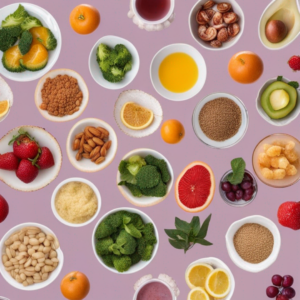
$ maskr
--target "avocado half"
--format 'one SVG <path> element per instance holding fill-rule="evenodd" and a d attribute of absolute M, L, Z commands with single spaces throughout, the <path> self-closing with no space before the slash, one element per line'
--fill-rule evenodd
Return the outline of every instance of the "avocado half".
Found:
<path fill-rule="evenodd" d="M 292 112 L 295 107 L 297 103 L 297 97 L 298 97 L 296 89 L 293 87 L 284 82 L 280 81 L 275 81 L 266 88 L 262 94 L 261 99 L 261 105 L 264 110 L 270 118 L 275 119 L 281 119 L 285 117 Z M 271 105 L 270 101 L 270 97 L 271 93 L 276 90 L 285 90 L 289 95 L 289 102 L 287 106 L 279 110 L 274 110 Z"/>

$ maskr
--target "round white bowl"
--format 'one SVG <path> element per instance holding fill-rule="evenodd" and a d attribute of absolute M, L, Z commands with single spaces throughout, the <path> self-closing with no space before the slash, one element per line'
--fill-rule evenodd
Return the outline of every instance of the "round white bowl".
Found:
<path fill-rule="evenodd" d="M 246 271 L 255 273 L 260 272 L 266 269 L 273 264 L 276 260 L 278 256 L 280 250 L 281 244 L 281 238 L 280 233 L 276 225 L 269 219 L 265 217 L 258 215 L 254 215 L 242 219 L 235 222 L 230 226 L 225 236 L 227 249 L 229 255 L 231 259 L 235 264 L 237 266 L 242 269 Z M 249 263 L 242 259 L 237 252 L 234 246 L 233 239 L 235 234 L 240 227 L 248 223 L 256 223 L 261 225 L 265 227 L 270 230 L 273 235 L 274 239 L 274 243 L 273 250 L 269 257 L 261 263 L 255 264 Z"/>
<path fill-rule="evenodd" d="M 236 36 L 232 38 L 226 42 L 222 43 L 222 46 L 219 48 L 215 48 L 210 45 L 209 42 L 206 42 L 199 38 L 198 33 L 198 29 L 199 25 L 196 20 L 196 16 L 199 10 L 207 0 L 199 0 L 201 1 L 197 1 L 191 10 L 189 16 L 189 26 L 190 32 L 195 41 L 204 48 L 209 50 L 216 51 L 224 50 L 230 48 L 238 42 L 243 33 L 245 25 L 245 17 L 243 11 L 240 6 L 237 2 L 233 0 L 227 1 L 226 2 L 231 4 L 232 6 L 233 11 L 239 16 L 239 20 L 238 23 L 240 27 L 240 31 L 237 36 Z M 216 1 L 216 4 L 223 2 L 224 1 Z"/>
<path fill-rule="evenodd" d="M 141 270 L 151 263 L 151 262 L 154 258 L 157 252 L 159 244 L 159 237 L 157 228 L 152 219 L 146 214 L 138 209 L 126 207 L 120 207 L 122 208 L 117 208 L 112 210 L 108 212 L 100 218 L 100 219 L 95 226 L 92 235 L 92 245 L 94 254 L 99 263 L 107 269 L 114 273 L 121 274 L 132 274 L 137 272 Z M 103 263 L 102 259 L 97 254 L 95 248 L 96 241 L 95 237 L 95 233 L 99 224 L 109 215 L 122 210 L 124 210 L 132 213 L 136 213 L 140 215 L 142 219 L 145 223 L 149 223 L 149 222 L 153 223 L 154 228 L 156 237 L 157 238 L 157 242 L 154 247 L 151 259 L 148 261 L 141 261 L 138 263 L 132 266 L 128 271 L 121 273 L 119 272 L 115 269 L 107 266 Z"/>
<path fill-rule="evenodd" d="M 212 266 L 214 269 L 221 268 L 225 270 L 229 273 L 231 286 L 229 294 L 224 298 L 221 299 L 224 300 L 229 300 L 232 298 L 235 288 L 235 280 L 233 275 L 231 271 L 227 265 L 224 262 L 217 258 L 213 257 L 207 257 L 209 258 L 205 258 L 199 259 L 193 262 L 187 267 L 186 272 L 187 272 L 189 268 L 200 263 L 204 263 Z"/>
<path fill-rule="evenodd" d="M 281 119 L 272 119 L 268 116 L 264 110 L 261 105 L 261 97 L 265 89 L 271 84 L 276 81 L 277 81 L 277 78 L 272 78 L 264 83 L 264 84 L 260 89 L 257 96 L 256 101 L 256 108 L 260 116 L 266 121 L 270 124 L 274 125 L 275 126 L 283 126 L 287 125 L 293 121 L 299 116 L 300 112 L 300 93 L 299 89 L 296 89 L 298 96 L 296 105 L 294 109 L 290 114 L 285 117 Z M 286 83 L 290 82 L 292 80 L 286 79 L 288 78 L 283 77 L 282 81 Z"/>
<path fill-rule="evenodd" d="M 138 72 L 140 63 L 139 55 L 136 48 L 132 43 L 125 39 L 115 36 L 104 36 L 97 41 L 93 47 L 90 53 L 89 58 L 89 68 L 91 75 L 96 82 L 101 86 L 108 89 L 114 90 L 123 88 L 132 82 L 136 76 Z M 121 44 L 125 45 L 127 49 L 128 49 L 132 56 L 132 69 L 126 73 L 124 78 L 121 82 L 113 83 L 110 82 L 105 79 L 104 78 L 100 69 L 98 63 L 96 59 L 97 47 L 102 43 L 106 44 L 111 48 L 115 47 L 117 44 Z"/>
<path fill-rule="evenodd" d="M 69 178 L 61 182 L 55 189 L 52 194 L 51 201 L 51 208 L 54 215 L 60 222 L 68 226 L 73 227 L 81 227 L 89 224 L 95 220 L 99 213 L 101 208 L 101 197 L 100 193 L 98 189 L 91 181 L 81 178 L 75 178 Z M 83 223 L 77 224 L 71 223 L 63 219 L 58 213 L 56 209 L 55 204 L 56 196 L 58 192 L 65 184 L 66 184 L 70 182 L 81 182 L 86 184 L 91 187 L 95 194 L 97 198 L 98 203 L 98 207 L 96 212 L 92 218 L 87 221 Z"/>
<path fill-rule="evenodd" d="M 207 73 L 206 64 L 204 59 L 200 53 L 193 47 L 187 44 L 172 44 L 163 48 L 156 53 L 152 60 L 150 68 L 150 76 L 152 84 L 156 91 L 163 97 L 169 100 L 178 101 L 182 101 L 187 100 L 195 96 L 200 92 L 203 87 L 206 80 Z M 180 52 L 185 53 L 193 58 L 197 65 L 199 70 L 198 79 L 194 86 L 189 90 L 185 92 L 181 93 L 174 93 L 168 90 L 164 87 L 160 81 L 159 76 L 159 68 L 162 62 L 165 58 L 171 54 Z"/>
<path fill-rule="evenodd" d="M 219 92 L 217 93 L 211 94 L 207 96 L 198 103 L 195 108 L 193 112 L 192 121 L 193 128 L 195 133 L 199 140 L 208 146 L 215 148 L 222 149 L 231 147 L 235 145 L 240 142 L 246 133 L 249 123 L 249 119 L 248 112 L 243 102 L 237 97 L 233 95 L 226 93 Z M 221 97 L 227 98 L 235 102 L 239 107 L 241 111 L 242 116 L 242 120 L 241 125 L 237 133 L 231 138 L 224 141 L 215 141 L 207 137 L 202 130 L 199 124 L 199 114 L 204 105 L 208 102 Z"/>
<path fill-rule="evenodd" d="M 9 171 L 0 169 L 0 180 L 12 188 L 20 191 L 29 192 L 38 190 L 43 188 L 51 183 L 58 175 L 61 167 L 62 161 L 62 154 L 61 149 L 57 141 L 51 134 L 41 127 L 24 125 L 25 126 L 20 126 L 13 129 L 0 139 L 0 145 L 1 153 L 12 152 L 13 150 L 13 146 L 8 144 L 14 135 L 17 135 L 20 128 L 22 128 L 26 131 L 38 141 L 41 147 L 48 147 L 52 153 L 54 159 L 55 165 L 48 169 L 40 170 L 38 175 L 33 182 L 27 184 L 18 179 L 14 171 Z"/>
<path fill-rule="evenodd" d="M 0 75 L 0 101 L 7 100 L 9 103 L 9 109 L 7 113 L 2 117 L 0 118 L 0 122 L 4 121 L 6 118 L 8 116 L 13 104 L 13 95 L 12 91 L 10 87 L 2 77 Z"/>
<path fill-rule="evenodd" d="M 102 120 L 95 118 L 87 118 L 81 120 L 74 125 L 71 129 L 68 135 L 66 145 L 67 153 L 70 163 L 77 169 L 83 172 L 96 172 L 101 170 L 107 167 L 113 160 L 116 154 L 118 143 L 116 134 L 113 128 L 109 124 Z M 88 159 L 83 159 L 79 161 L 76 160 L 76 151 L 73 151 L 72 146 L 76 134 L 84 131 L 84 128 L 87 126 L 102 127 L 109 131 L 109 138 L 112 142 L 111 148 L 108 151 L 104 161 L 98 165 Z"/>
<path fill-rule="evenodd" d="M 140 197 L 134 197 L 126 186 L 122 186 L 118 185 L 118 184 L 121 180 L 120 172 L 118 170 L 117 175 L 117 185 L 119 190 L 124 197 L 128 201 L 132 204 L 136 206 L 142 207 L 146 207 L 155 205 L 163 201 L 169 194 L 171 190 L 173 185 L 174 177 L 173 170 L 171 165 L 167 158 L 160 153 L 154 150 L 145 148 L 139 148 L 141 149 L 136 149 L 131 151 L 125 155 L 122 159 L 122 160 L 126 160 L 130 158 L 130 157 L 134 155 L 138 155 L 142 157 L 144 157 L 148 155 L 152 155 L 157 158 L 165 160 L 166 164 L 167 164 L 171 179 L 167 184 L 167 192 L 165 196 L 160 198 L 156 197 L 149 197 L 143 196 L 139 198 Z"/>
<path fill-rule="evenodd" d="M 0 265 L 0 271 L 3 277 L 6 281 L 8 283 L 15 288 L 22 290 L 31 291 L 38 290 L 43 288 L 51 284 L 59 275 L 62 269 L 64 262 L 64 256 L 61 248 L 56 249 L 56 250 L 59 263 L 56 269 L 52 272 L 47 280 L 43 282 L 39 283 L 35 283 L 26 287 L 19 283 L 14 279 L 12 278 L 10 274 L 6 271 L 1 258 Z M 24 223 L 17 225 L 8 231 L 2 238 L 0 242 L 0 246 L 1 256 L 5 253 L 5 242 L 9 236 L 25 227 L 32 226 L 39 227 L 44 233 L 49 234 L 56 236 L 52 230 L 45 226 L 41 224 L 37 223 Z"/>
<path fill-rule="evenodd" d="M 49 72 L 42 77 L 39 81 L 36 88 L 35 93 L 35 103 L 38 110 L 44 118 L 50 121 L 57 122 L 63 122 L 72 120 L 77 118 L 83 113 L 87 106 L 89 99 L 89 91 L 87 86 L 84 80 L 80 74 L 70 69 L 57 69 Z M 67 75 L 77 79 L 79 87 L 83 94 L 83 99 L 78 111 L 72 114 L 73 115 L 68 115 L 61 117 L 51 115 L 46 111 L 39 108 L 42 103 L 42 96 L 41 92 L 45 83 L 47 78 L 54 78 L 59 75 Z"/>
<path fill-rule="evenodd" d="M 12 13 L 18 8 L 19 4 L 23 5 L 26 11 L 32 16 L 37 18 L 41 21 L 44 26 L 50 29 L 57 40 L 57 47 L 53 50 L 48 52 L 49 55 L 48 62 L 45 68 L 39 71 L 34 72 L 26 71 L 19 73 L 10 72 L 4 68 L 2 64 L 0 64 L 0 74 L 11 80 L 16 81 L 24 82 L 36 80 L 45 74 L 52 69 L 58 58 L 60 54 L 62 43 L 62 39 L 60 29 L 55 19 L 49 12 L 42 8 L 34 4 L 20 2 L 22 3 L 15 3 L 4 7 L 0 9 L 0 21 L 4 20 L 8 15 Z"/>

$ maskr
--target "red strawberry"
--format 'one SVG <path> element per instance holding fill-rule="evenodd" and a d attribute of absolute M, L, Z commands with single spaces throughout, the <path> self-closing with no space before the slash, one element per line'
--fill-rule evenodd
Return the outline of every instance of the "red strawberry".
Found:
<path fill-rule="evenodd" d="M 291 202 L 286 202 L 280 205 L 277 216 L 278 216 L 278 220 L 279 222 L 282 226 L 290 228 L 294 230 L 299 230 L 300 228 L 300 202 L 293 202 L 289 201 Z"/>
<path fill-rule="evenodd" d="M 25 183 L 29 183 L 33 181 L 37 176 L 39 172 L 39 169 L 30 161 L 26 159 L 22 159 L 20 162 L 20 163 L 16 172 L 16 176 L 22 181 Z"/>
<path fill-rule="evenodd" d="M 292 56 L 289 60 L 288 63 L 291 69 L 293 69 L 295 71 L 300 71 L 300 56 L 297 56 L 296 55 Z"/>
<path fill-rule="evenodd" d="M 54 161 L 53 156 L 50 150 L 46 147 L 42 147 L 41 150 L 41 152 L 36 163 L 40 168 L 41 169 L 46 169 L 51 167 L 54 166 Z"/>
<path fill-rule="evenodd" d="M 6 218 L 9 212 L 9 207 L 7 202 L 0 194 L 0 223 L 2 223 Z"/>
<path fill-rule="evenodd" d="M 9 171 L 16 170 L 18 167 L 19 163 L 19 159 L 15 156 L 13 152 L 9 152 L 1 155 L 0 153 L 0 169 L 7 170 L 11 170 Z"/>

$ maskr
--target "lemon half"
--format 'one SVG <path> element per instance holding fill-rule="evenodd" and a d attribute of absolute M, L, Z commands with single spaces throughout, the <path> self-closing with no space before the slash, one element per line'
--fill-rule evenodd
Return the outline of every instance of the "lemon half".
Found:
<path fill-rule="evenodd" d="M 190 266 L 186 272 L 185 277 L 187 285 L 192 289 L 196 287 L 200 287 L 203 288 L 205 287 L 205 283 L 208 276 L 213 270 L 212 266 L 209 265 L 204 263 L 200 263 L 198 264 Z"/>
<path fill-rule="evenodd" d="M 196 287 L 189 292 L 187 300 L 208 300 L 212 299 L 210 297 L 204 289 L 200 287 Z"/>
<path fill-rule="evenodd" d="M 206 280 L 205 287 L 205 288 L 209 295 L 213 297 L 218 299 L 223 298 L 227 296 L 230 290 L 231 285 L 229 273 L 226 270 L 218 268 L 218 269 L 213 270 L 208 276 Z"/>
<path fill-rule="evenodd" d="M 1 101 L 0 102 L 0 118 L 6 115 L 9 109 L 9 101 L 5 100 Z"/>

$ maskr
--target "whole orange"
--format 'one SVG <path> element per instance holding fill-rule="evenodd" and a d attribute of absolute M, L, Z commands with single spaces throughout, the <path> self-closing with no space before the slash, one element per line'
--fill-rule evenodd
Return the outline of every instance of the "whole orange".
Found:
<path fill-rule="evenodd" d="M 178 120 L 171 119 L 164 122 L 161 128 L 161 134 L 162 138 L 166 143 L 173 144 L 177 143 L 181 141 L 185 134 L 185 130 L 183 126 Z"/>
<path fill-rule="evenodd" d="M 60 288 L 62 293 L 64 297 L 70 300 L 81 300 L 85 298 L 88 294 L 90 289 L 90 284 L 88 279 L 86 275 L 78 271 L 73 271 L 75 272 L 71 272 L 64 277 L 61 282 Z"/>
<path fill-rule="evenodd" d="M 84 4 L 75 7 L 71 12 L 69 20 L 70 20 L 70 24 L 74 31 L 80 34 L 89 34 L 96 30 L 100 22 L 100 14 L 98 10 L 94 7 L 90 5 Z"/>
<path fill-rule="evenodd" d="M 262 75 L 263 71 L 263 63 L 260 57 L 256 54 L 252 52 L 248 51 L 243 51 L 235 54 L 230 60 L 228 66 L 228 70 L 231 77 L 236 81 L 240 83 L 247 84 L 251 83 L 255 81 Z"/>

